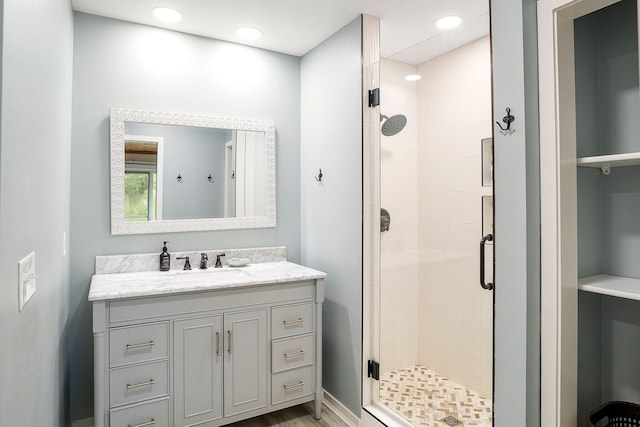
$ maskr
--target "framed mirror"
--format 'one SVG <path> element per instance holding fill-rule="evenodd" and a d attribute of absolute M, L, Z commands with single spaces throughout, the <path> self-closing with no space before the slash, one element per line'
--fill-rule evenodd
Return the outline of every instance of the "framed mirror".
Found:
<path fill-rule="evenodd" d="M 110 114 L 111 182 L 111 235 L 276 227 L 275 154 L 275 128 L 272 122 L 112 108 Z"/>

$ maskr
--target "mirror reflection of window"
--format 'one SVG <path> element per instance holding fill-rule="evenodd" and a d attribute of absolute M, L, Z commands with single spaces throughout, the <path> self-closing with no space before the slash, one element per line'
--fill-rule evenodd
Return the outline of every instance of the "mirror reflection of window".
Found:
<path fill-rule="evenodd" d="M 127 221 L 151 221 L 156 219 L 155 203 L 156 195 L 156 188 L 157 176 L 155 172 L 135 172 L 125 171 L 125 217 Z"/>
<path fill-rule="evenodd" d="M 163 139 L 159 137 L 132 135 L 125 135 L 125 178 L 124 182 L 125 204 L 125 220 L 130 221 L 153 221 L 162 219 L 161 201 L 162 197 L 162 167 Z"/>

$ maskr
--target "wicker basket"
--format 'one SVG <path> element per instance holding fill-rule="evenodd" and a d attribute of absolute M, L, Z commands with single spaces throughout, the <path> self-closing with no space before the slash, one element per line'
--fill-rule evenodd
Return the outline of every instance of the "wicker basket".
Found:
<path fill-rule="evenodd" d="M 606 418 L 606 423 L 601 425 L 604 427 L 640 427 L 640 405 L 638 404 L 620 401 L 612 401 L 604 404 L 598 408 L 590 412 L 587 416 L 587 427 L 596 427 L 597 423 Z"/>

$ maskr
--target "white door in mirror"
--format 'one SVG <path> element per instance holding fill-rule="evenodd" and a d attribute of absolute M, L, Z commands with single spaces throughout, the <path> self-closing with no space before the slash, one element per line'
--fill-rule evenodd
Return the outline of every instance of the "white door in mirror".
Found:
<path fill-rule="evenodd" d="M 36 280 L 37 276 L 35 272 L 35 252 L 32 252 L 19 261 L 19 310 L 22 311 L 25 305 L 36 291 Z"/>

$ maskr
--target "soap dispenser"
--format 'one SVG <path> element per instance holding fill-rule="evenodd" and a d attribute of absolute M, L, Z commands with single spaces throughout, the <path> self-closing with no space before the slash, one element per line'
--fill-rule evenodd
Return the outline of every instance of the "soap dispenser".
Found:
<path fill-rule="evenodd" d="M 160 271 L 169 271 L 170 269 L 170 255 L 167 248 L 166 243 L 167 245 L 168 241 L 164 241 L 164 245 L 162 249 L 162 253 L 160 255 Z"/>

